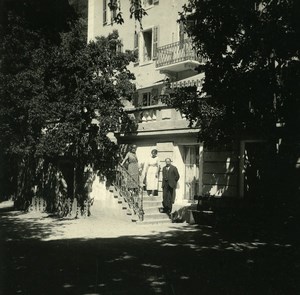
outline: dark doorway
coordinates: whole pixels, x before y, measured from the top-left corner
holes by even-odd
[[[274,172],[273,168],[274,158],[274,151],[268,143],[264,142],[245,142],[244,160],[245,158],[244,167],[245,171],[244,178],[244,195],[246,199],[254,201],[262,201],[266,196],[270,194],[273,189],[274,183],[272,183],[272,178],[274,181]]]

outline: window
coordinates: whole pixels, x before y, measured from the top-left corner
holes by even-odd
[[[189,30],[189,27],[193,27],[195,25],[195,21],[193,20],[187,20],[186,24],[184,26],[184,24],[181,20],[179,23],[179,40],[180,44],[183,44],[186,39],[188,38],[188,35],[187,30]]]
[[[140,58],[143,62],[147,62],[153,60],[155,60],[157,57],[158,37],[158,27],[153,27],[153,28],[146,30],[145,30],[141,33],[142,37],[142,43],[141,41],[142,50]]]
[[[108,8],[107,4],[107,0],[103,0],[103,25],[106,25],[107,23],[107,8]]]
[[[158,90],[157,88],[153,88],[151,91],[142,93],[142,99],[141,106],[146,106],[157,105],[158,103]]]
[[[117,16],[119,7],[117,1],[115,0],[111,1],[105,0],[103,0],[103,25],[107,25],[109,18],[110,20],[110,21],[112,24]]]
[[[151,104],[151,97],[150,93],[151,94],[150,92],[145,92],[147,93],[143,93],[142,96],[142,106],[150,106]]]
[[[116,52],[118,53],[122,53],[123,51],[123,40],[122,39],[120,40],[119,41],[116,46]]]
[[[143,34],[143,39],[144,43],[143,50],[143,61],[146,62],[152,60],[152,30],[148,30],[150,31],[144,31]]]

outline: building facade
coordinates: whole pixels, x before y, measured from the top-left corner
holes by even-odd
[[[89,0],[88,21],[88,39],[93,40],[96,36],[107,35],[114,30],[118,30],[123,46],[122,50],[134,50],[138,58],[137,62],[130,65],[129,70],[135,74],[137,93],[132,102],[128,102],[125,107],[127,111],[138,123],[137,133],[126,135],[116,134],[119,144],[137,144],[137,156],[141,167],[150,157],[152,149],[157,149],[160,163],[163,168],[165,158],[170,157],[180,174],[176,195],[175,205],[179,207],[193,202],[195,195],[209,194],[216,197],[222,198],[243,196],[244,192],[243,164],[241,160],[244,156],[243,144],[237,143],[232,146],[215,149],[207,149],[203,144],[197,141],[198,128],[189,128],[189,123],[183,114],[163,104],[161,100],[166,90],[166,81],[170,81],[171,87],[181,87],[193,85],[200,87],[204,74],[196,71],[197,67],[205,62],[202,58],[196,55],[191,42],[184,30],[183,26],[178,22],[179,13],[186,1],[182,0],[145,0],[143,4],[147,14],[142,21],[142,26],[130,16],[129,7],[131,2],[127,0],[121,2],[121,9],[125,23],[121,26],[113,22],[113,18],[116,11],[110,11],[106,0]],[[159,193],[161,195],[161,174],[160,172]]]

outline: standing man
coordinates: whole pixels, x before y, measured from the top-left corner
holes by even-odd
[[[167,166],[163,167],[162,174],[162,179],[163,199],[163,208],[164,212],[170,214],[172,210],[172,205],[174,202],[174,196],[177,183],[180,177],[177,168],[171,164],[171,159],[166,157],[165,161],[166,165]]]

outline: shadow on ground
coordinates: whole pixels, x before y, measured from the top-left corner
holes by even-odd
[[[51,222],[40,224],[31,219],[24,221],[15,217],[17,212],[1,212],[0,276],[1,280],[0,294],[82,294],[222,294],[299,294],[300,255],[296,243],[281,239],[265,238],[244,232],[224,231],[217,231],[211,227],[189,226],[154,235],[142,236],[125,236],[110,238],[44,240],[60,228]]]

